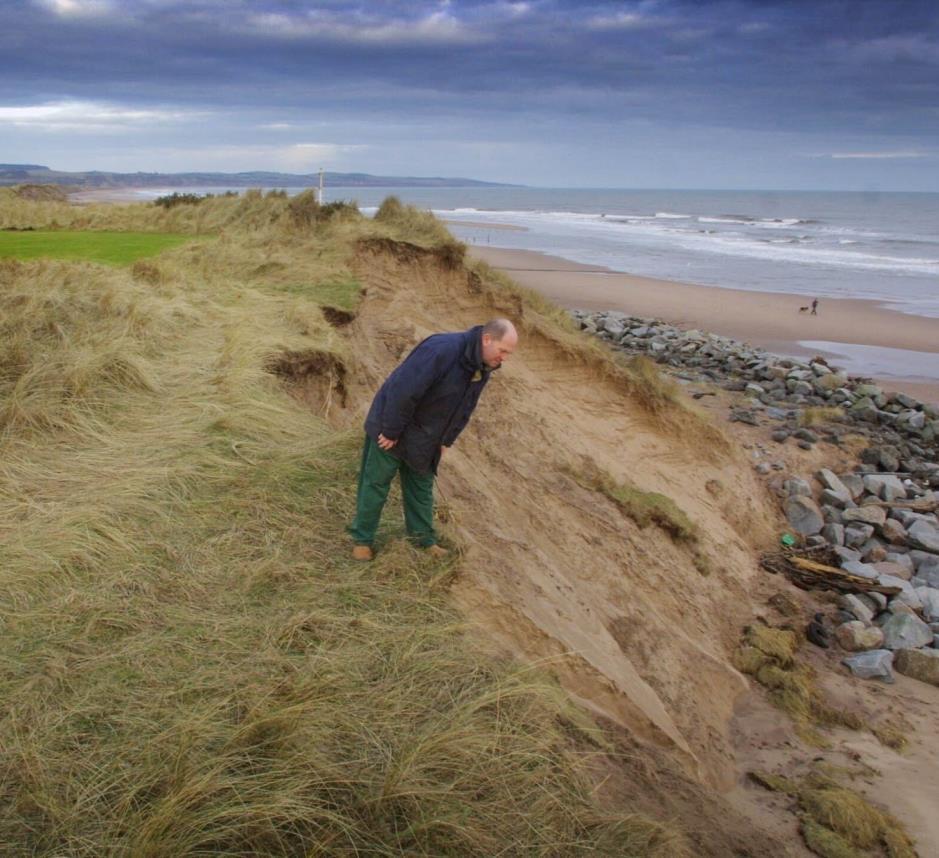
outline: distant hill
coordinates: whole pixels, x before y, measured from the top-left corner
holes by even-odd
[[[57,171],[46,166],[27,164],[0,164],[0,186],[24,183],[53,184],[77,188],[178,187],[297,187],[318,185],[319,173],[294,174],[266,171],[254,171],[234,173],[204,172],[170,173],[147,172],[125,173],[98,171],[73,172]],[[459,177],[420,177],[378,176],[365,173],[346,173],[326,172],[323,179],[328,186],[359,187],[511,187],[505,184],[488,182]]]

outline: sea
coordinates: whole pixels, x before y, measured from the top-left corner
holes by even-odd
[[[447,221],[453,233],[467,243],[544,252],[581,263],[639,275],[709,286],[788,293],[810,298],[854,298],[874,300],[902,313],[939,318],[939,193],[583,189],[515,187],[453,188],[334,188],[326,188],[326,200],[353,200],[368,215],[391,193],[407,203],[431,210]],[[843,354],[845,364],[854,365],[876,361],[909,367],[910,354]],[[939,377],[939,370],[923,373],[929,378]],[[154,197],[165,190],[140,192]],[[288,188],[290,194],[304,189]]]

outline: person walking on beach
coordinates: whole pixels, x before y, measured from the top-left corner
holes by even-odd
[[[811,304],[811,315],[817,315],[817,307],[819,302],[817,298],[814,298]]]
[[[355,518],[349,528],[354,544],[352,558],[366,562],[374,557],[373,543],[390,486],[396,474],[400,475],[407,537],[436,557],[448,553],[438,545],[433,523],[433,483],[443,452],[451,446],[467,424],[490,377],[515,350],[519,334],[508,319],[496,319],[461,332],[435,334],[423,340],[387,378],[373,400],[365,422],[365,436],[359,476]]]

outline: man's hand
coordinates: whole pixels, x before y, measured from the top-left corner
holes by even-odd
[[[445,445],[441,445],[441,456],[447,452],[450,448],[450,447]]]
[[[387,438],[382,434],[380,432],[377,443],[380,448],[385,451],[389,450],[395,446],[397,442],[397,439],[393,440]]]

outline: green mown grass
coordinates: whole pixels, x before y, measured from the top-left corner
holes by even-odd
[[[191,240],[192,236],[159,233],[78,231],[4,231],[0,233],[0,257],[23,259],[47,258],[90,261],[116,265],[126,265],[138,259],[152,256]]]

